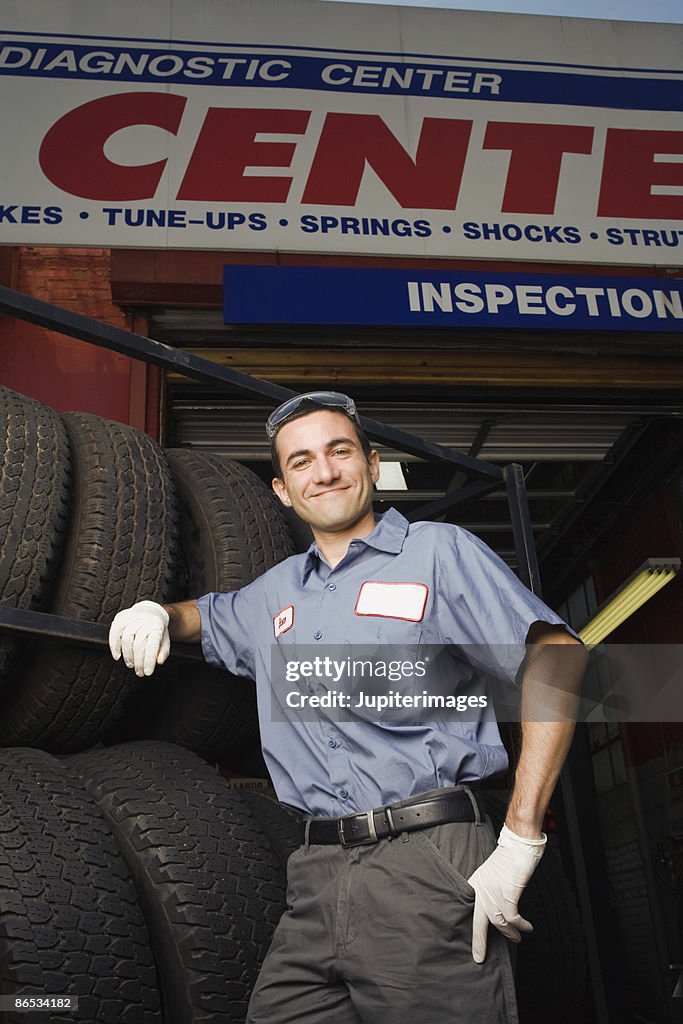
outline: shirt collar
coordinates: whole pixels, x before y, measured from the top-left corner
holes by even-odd
[[[401,551],[409,526],[408,520],[393,507],[376,517],[377,522],[372,532],[364,538],[356,538],[359,543],[380,551],[397,554]],[[317,562],[322,557],[314,540],[306,551],[302,569],[302,586],[306,583]]]

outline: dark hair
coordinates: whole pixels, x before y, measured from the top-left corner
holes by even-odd
[[[277,440],[280,430],[287,424],[297,419],[315,412],[324,411],[338,412],[350,422],[357,436],[362,451],[367,461],[372,450],[371,445],[364,431],[354,418],[341,408],[328,409],[308,400],[304,400],[296,412],[281,425],[271,440],[271,460],[275,476],[282,479],[282,469],[277,448]]]

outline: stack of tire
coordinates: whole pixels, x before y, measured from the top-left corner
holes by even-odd
[[[300,820],[267,793],[231,788],[214,766],[219,762],[235,773],[263,776],[253,685],[200,664],[173,659],[144,681],[105,652],[48,640],[28,641],[0,634],[0,1021],[45,1021],[45,1008],[29,1000],[51,999],[50,1021],[192,1024],[243,1021],[251,988],[285,903],[285,860],[301,840]],[[169,601],[242,586],[297,549],[292,530],[271,491],[245,467],[205,453],[162,449],[143,432],[87,413],[57,414],[40,403],[0,387],[0,604],[104,623],[138,599]],[[571,892],[556,856],[528,891],[543,920],[534,937],[535,951],[546,957],[527,1010],[520,1006],[522,1024],[544,1020],[551,1009],[556,1022],[579,1020],[583,963],[572,945],[573,980],[558,1006],[554,994],[580,923]],[[560,930],[547,907],[563,912]]]
[[[103,650],[0,636],[0,1020],[13,1021],[53,1021],[194,1023],[244,1020],[250,990],[284,905],[285,875],[257,812],[262,802],[248,802],[208,762],[220,761],[243,773],[262,771],[253,686],[197,663],[168,663],[153,680],[140,680]],[[291,532],[268,488],[245,467],[199,453],[161,450],[145,433],[82,412],[59,415],[37,401],[0,388],[0,604],[108,624],[118,610],[142,599],[168,601],[243,585],[295,550]],[[281,813],[290,831],[297,823],[271,800],[268,815]],[[136,736],[142,740],[111,745],[114,740]]]
[[[176,745],[145,741],[89,751],[63,760],[31,748],[1,749],[2,809],[0,813],[0,992],[4,1022],[44,1022],[45,1010],[26,1011],[31,999],[53,998],[49,1020],[141,1024],[190,1024],[244,1021],[251,988],[284,907],[284,871],[251,804],[202,759]]]

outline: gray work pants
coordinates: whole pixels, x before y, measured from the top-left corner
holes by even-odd
[[[359,847],[305,844],[291,855],[288,865],[287,909],[281,920],[252,995],[246,1024],[466,1024],[518,1024],[513,978],[507,940],[490,926],[487,959],[482,965],[472,962],[471,947],[474,893],[466,879],[494,848],[495,837],[488,819],[478,823],[449,823]]]

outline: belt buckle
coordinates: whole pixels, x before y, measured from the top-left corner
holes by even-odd
[[[353,815],[353,818],[364,814],[367,820],[369,836],[363,839],[346,839],[344,832],[344,818],[338,819],[337,828],[340,843],[344,848],[373,844],[379,841],[376,830],[374,820],[374,810],[370,810],[366,812],[361,812],[361,815]]]

